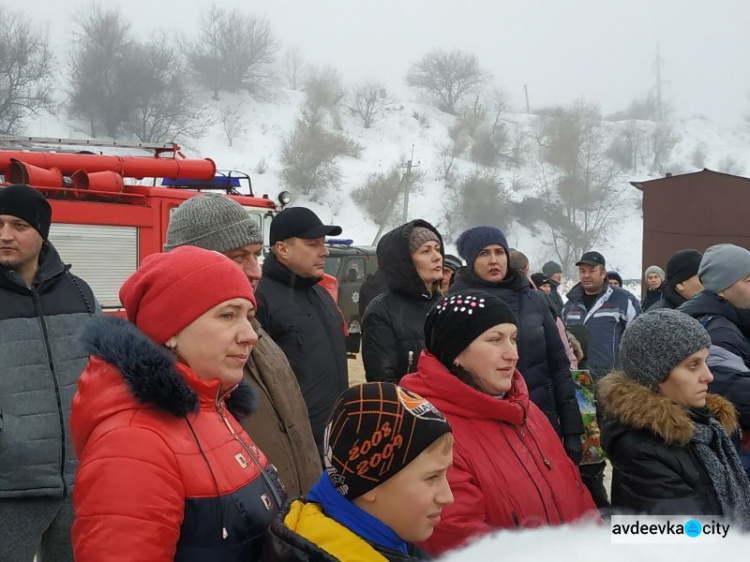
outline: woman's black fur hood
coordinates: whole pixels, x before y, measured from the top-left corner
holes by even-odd
[[[122,318],[100,315],[91,319],[81,331],[80,339],[87,353],[99,357],[117,368],[137,401],[167,412],[177,417],[184,417],[189,413],[197,411],[199,403],[197,395],[176,368],[176,358],[168,351],[155,343],[132,324]],[[256,399],[256,390],[243,380],[225,401],[227,407],[234,417],[240,421],[255,411]]]

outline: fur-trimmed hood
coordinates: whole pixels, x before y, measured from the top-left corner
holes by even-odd
[[[669,444],[684,446],[691,442],[695,429],[690,410],[676,403],[628,377],[624,372],[615,371],[602,378],[598,383],[599,405],[603,407],[605,416],[610,416],[624,426],[649,431]],[[705,411],[716,418],[730,436],[737,430],[738,424],[734,406],[727,399],[715,394],[707,394]]]
[[[91,357],[88,365],[79,379],[78,390],[74,398],[75,424],[84,442],[94,427],[107,418],[122,411],[149,406],[179,418],[198,411],[201,405],[214,405],[219,394],[219,381],[203,381],[165,349],[155,343],[132,324],[123,319],[100,315],[91,319],[81,331],[80,339],[85,350]],[[255,407],[255,390],[244,381],[223,400],[234,417],[241,420],[253,412]]]

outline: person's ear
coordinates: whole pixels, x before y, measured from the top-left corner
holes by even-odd
[[[286,258],[288,255],[288,245],[283,241],[278,241],[273,247],[273,253],[279,258]]]

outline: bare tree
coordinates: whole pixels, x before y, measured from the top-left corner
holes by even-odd
[[[369,129],[377,115],[379,115],[386,107],[392,103],[386,93],[385,86],[380,82],[370,80],[358,84],[355,88],[352,95],[353,99],[352,104],[349,108],[352,114],[361,118],[365,129]]]
[[[258,94],[268,87],[273,78],[272,66],[278,49],[278,44],[266,19],[236,10],[229,11],[213,5],[201,20],[206,22],[197,41],[188,46],[188,60],[191,68],[201,82],[212,90],[216,100],[220,90],[234,91],[245,90],[251,93]]]
[[[305,80],[306,68],[300,49],[294,46],[287,49],[285,57],[285,73],[288,87],[292,90],[297,90],[301,88]]]
[[[297,189],[316,200],[323,196],[328,189],[338,189],[341,179],[341,174],[336,161],[338,156],[345,155],[358,157],[361,150],[359,146],[339,134],[329,132],[325,126],[322,110],[306,106],[297,122],[291,135],[282,142],[281,156],[282,170],[281,176],[286,185],[293,189]]]
[[[621,209],[626,195],[616,187],[623,169],[621,164],[610,158],[598,105],[580,99],[568,108],[557,108],[552,116],[544,119],[542,127],[537,133],[537,160],[535,169],[544,204],[544,222],[548,225],[553,249],[565,267],[569,268],[577,256],[605,241],[610,228],[616,224],[618,219],[617,211]]]
[[[103,10],[100,5],[96,5],[78,18],[79,26],[74,35],[74,42],[70,57],[70,72],[68,77],[70,109],[73,114],[89,122],[91,134],[94,138],[101,129],[110,137],[115,137],[122,122],[133,110],[133,88],[137,85],[131,81],[122,79],[127,75],[130,56],[134,43],[130,35],[130,27],[117,9]]]
[[[227,87],[232,91],[245,89],[250,93],[259,93],[272,82],[273,72],[271,67],[278,49],[278,44],[273,35],[268,20],[253,15],[243,14],[236,9],[228,14],[223,30],[223,66],[226,72]]]
[[[49,49],[48,33],[32,28],[30,21],[20,14],[0,6],[0,133],[11,134],[19,132],[26,117],[51,106],[52,100],[51,92],[54,58]]]
[[[480,67],[477,59],[474,55],[458,50],[447,53],[440,49],[435,49],[428,53],[420,60],[413,64],[407,76],[407,84],[425,91],[429,95],[435,98],[440,109],[455,115],[457,105],[465,95],[478,89],[488,76]]]
[[[133,99],[134,109],[123,122],[123,132],[134,136],[143,142],[163,142],[200,136],[205,129],[205,114],[203,109],[193,97],[186,83],[182,62],[176,50],[168,44],[167,39],[163,37],[144,45],[136,45],[131,51],[131,60],[128,66],[136,88]]]
[[[218,112],[218,116],[228,143],[231,148],[235,139],[247,132],[247,122],[243,119],[241,105],[224,105]]]
[[[307,95],[307,103],[312,109],[325,108],[330,108],[338,106],[345,97],[345,91],[341,77],[339,73],[335,68],[330,67],[326,67],[321,69],[315,68],[310,69],[307,77],[304,82],[304,89]]]
[[[508,222],[507,217],[511,216],[509,210],[511,206],[510,196],[500,177],[492,170],[475,170],[467,175],[459,182],[453,182],[447,186],[444,204],[445,237],[449,240],[455,240],[460,233],[469,228],[482,225],[495,225],[502,229],[507,228]]]
[[[351,193],[352,198],[365,212],[367,216],[380,226],[388,226],[401,219],[401,215],[393,211],[399,206],[398,201],[403,192],[404,175],[400,165],[395,165],[389,171],[370,175],[365,184],[355,189]]]
[[[304,87],[307,97],[307,105],[315,111],[323,109],[328,113],[332,120],[335,128],[339,130],[343,128],[341,122],[339,108],[346,95],[341,76],[335,68],[330,67],[326,67],[321,69],[311,68],[309,69],[305,80]]]
[[[194,43],[186,45],[188,63],[192,71],[204,85],[213,91],[213,99],[218,100],[224,77],[224,71],[222,67],[223,31],[224,19],[223,12],[213,4],[202,18],[203,23],[200,27],[199,39]]]

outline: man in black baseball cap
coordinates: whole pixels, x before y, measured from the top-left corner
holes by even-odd
[[[324,427],[336,397],[348,387],[348,373],[342,315],[333,299],[319,283],[324,274],[325,260],[329,253],[324,236],[342,234],[341,226],[324,225],[312,210],[301,207],[285,209],[275,217],[270,228],[271,253],[263,263],[263,274],[256,291],[257,317],[271,337],[285,353],[300,385],[308,410],[308,414],[317,446],[322,451]]]
[[[578,266],[585,265],[606,267],[606,263],[605,259],[601,253],[594,251],[590,251],[584,253],[579,261],[574,265]]]
[[[300,207],[292,207],[284,210],[275,217],[271,225],[270,232],[270,245],[273,246],[278,242],[286,240],[294,237],[311,240],[327,236],[336,236],[342,233],[341,227],[330,225],[324,225],[317,215],[308,208]]]

